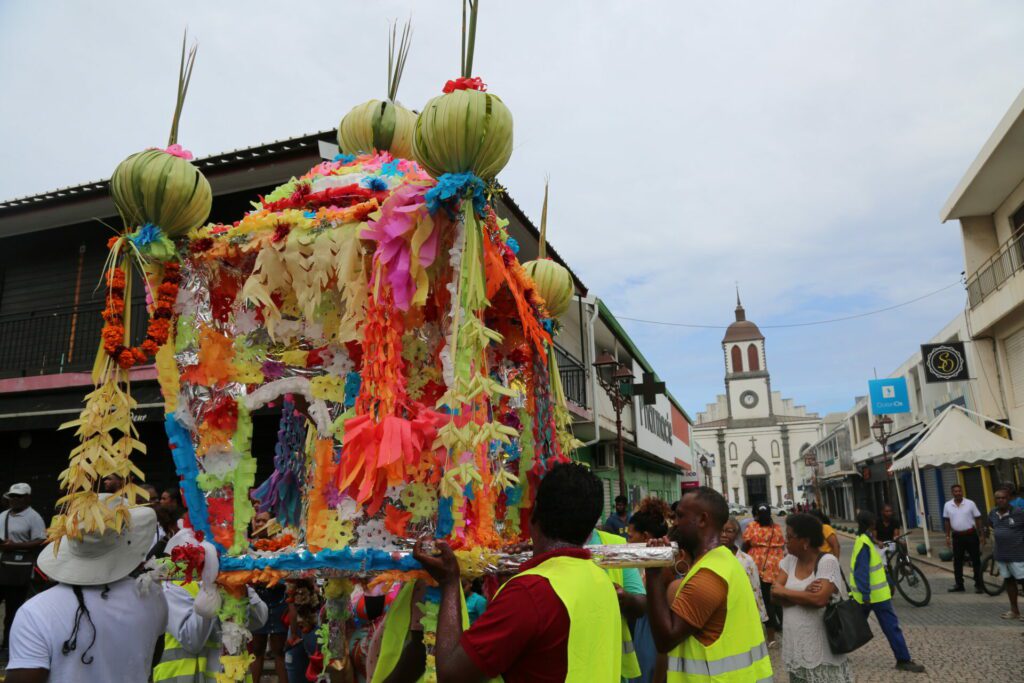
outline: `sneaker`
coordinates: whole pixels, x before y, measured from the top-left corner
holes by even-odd
[[[907,661],[897,662],[895,667],[897,670],[915,673],[925,673],[925,667],[911,660]]]
[[[1001,619],[1008,620],[1024,619],[1021,615],[1017,614],[1012,611],[1007,611],[1002,613],[1000,617]]]
[[[949,587],[948,592],[965,592],[965,588],[962,586],[954,586],[950,588]]]

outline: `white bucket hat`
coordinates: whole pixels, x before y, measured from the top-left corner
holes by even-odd
[[[8,498],[12,495],[24,496],[31,495],[31,488],[29,484],[25,483],[16,483],[11,486],[7,492],[3,494],[3,498]]]
[[[155,511],[147,507],[136,507],[129,510],[130,520],[120,534],[108,529],[101,534],[84,534],[80,540],[65,538],[60,544],[59,550],[55,555],[52,543],[47,545],[38,556],[38,568],[52,579],[61,583],[80,586],[94,586],[112,583],[126,577],[145,561],[156,531],[157,521]],[[100,494],[100,501],[110,501],[112,494]]]

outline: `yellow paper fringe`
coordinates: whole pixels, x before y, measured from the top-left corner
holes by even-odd
[[[69,465],[58,477],[60,485],[67,493],[56,502],[60,512],[53,517],[48,537],[58,542],[64,537],[79,539],[83,533],[101,533],[108,528],[120,533],[128,518],[128,511],[144,493],[140,486],[128,482],[133,475],[140,480],[144,479],[142,472],[130,461],[132,450],[146,453],[145,445],[139,441],[130,413],[137,404],[122,387],[129,377],[127,371],[116,368],[106,373],[103,382],[88,395],[79,418],[61,425],[60,429],[75,428],[80,443],[71,451]],[[125,500],[115,505],[108,505],[100,501],[98,493],[103,478],[112,474],[120,476],[126,483],[115,495]]]

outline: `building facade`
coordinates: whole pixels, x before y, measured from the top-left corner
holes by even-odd
[[[1022,480],[1013,463],[1001,461],[983,464],[935,468],[922,463],[918,488],[926,520],[918,519],[913,471],[903,471],[895,475],[889,474],[889,466],[897,453],[910,452],[927,425],[953,404],[973,412],[976,424],[1003,436],[1010,434],[997,423],[1006,421],[993,366],[984,364],[987,343],[970,339],[967,313],[961,312],[931,338],[923,340],[927,344],[965,342],[965,359],[971,379],[946,382],[926,382],[923,353],[917,348],[888,378],[903,378],[907,383],[910,412],[889,415],[893,427],[884,452],[872,429],[878,416],[872,413],[870,401],[865,397],[857,397],[852,408],[846,412],[840,424],[826,430],[826,436],[811,446],[817,457],[824,507],[831,516],[850,520],[857,509],[880,510],[884,504],[901,505],[908,524],[913,527],[925,524],[934,531],[942,530],[941,510],[954,483],[964,486],[966,495],[984,510],[993,506],[992,490],[995,482]]]
[[[717,469],[712,479],[713,485],[725,495],[730,502],[754,506],[761,503],[781,505],[787,500],[795,501],[806,498],[800,488],[805,478],[803,452],[819,439],[823,428],[822,418],[772,389],[764,336],[755,323],[747,319],[738,295],[734,322],[728,327],[722,342],[725,370],[725,393],[698,415],[694,430],[694,440],[704,450],[715,454]]]
[[[991,379],[996,404],[988,414],[1002,416],[1013,427],[1024,425],[1024,271],[1024,98],[1022,91],[979,152],[941,211],[942,222],[958,219],[961,231],[968,301],[965,339],[973,340],[978,370]],[[1015,428],[1010,435],[1015,441],[1024,438]]]

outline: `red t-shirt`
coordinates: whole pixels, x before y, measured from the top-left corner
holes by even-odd
[[[506,683],[531,682],[563,682],[567,675],[567,656],[570,620],[565,607],[546,578],[535,575],[517,577],[509,581],[472,627],[463,633],[460,642],[463,649],[480,670],[489,677],[501,675]],[[532,569],[551,557],[563,556],[589,560],[591,553],[583,548],[564,548],[535,556],[521,566],[521,570]]]

